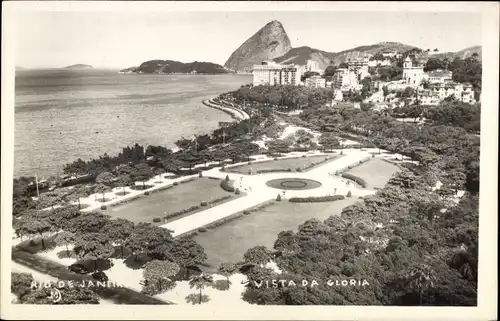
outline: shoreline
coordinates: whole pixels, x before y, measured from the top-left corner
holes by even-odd
[[[213,101],[213,99],[209,99],[207,100],[203,100],[202,103],[206,106],[212,108],[217,109],[228,114],[234,119],[238,121],[243,121],[241,120],[249,119],[250,117],[246,112],[240,109],[233,107],[225,107]]]

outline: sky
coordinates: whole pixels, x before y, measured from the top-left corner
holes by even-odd
[[[434,13],[428,12],[340,12],[261,11],[249,12],[236,11],[220,12],[132,12],[104,11],[100,12],[70,11],[34,11],[16,13],[14,25],[16,65],[26,68],[55,68],[79,63],[92,65],[96,68],[114,68],[118,69],[136,66],[145,61],[155,59],[176,60],[184,62],[199,61],[209,61],[223,65],[234,50],[266,24],[275,19],[282,23],[294,47],[306,46],[330,52],[336,52],[362,45],[369,45],[385,41],[395,41],[423,48],[438,48],[441,52],[461,50],[468,47],[481,44],[481,15],[477,13],[451,12]]]

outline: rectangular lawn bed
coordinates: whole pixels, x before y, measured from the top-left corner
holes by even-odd
[[[358,198],[354,197],[332,202],[312,203],[292,203],[287,201],[277,202],[272,205],[256,211],[225,223],[212,229],[208,229],[203,232],[191,237],[204,248],[208,258],[207,262],[212,268],[216,268],[222,262],[236,262],[242,259],[243,255],[248,249],[259,245],[263,245],[271,249],[280,231],[291,230],[297,231],[298,226],[302,224],[308,219],[315,218],[322,221],[333,215],[340,215],[343,208],[358,201]]]
[[[248,174],[251,168],[253,174],[258,174],[259,171],[269,172],[276,171],[289,171],[295,172],[299,168],[300,168],[308,170],[313,168],[312,164],[321,162],[321,164],[325,164],[325,158],[329,157],[328,161],[332,161],[340,156],[333,154],[326,156],[319,156],[297,157],[273,160],[262,162],[251,163],[250,165],[246,164],[234,167],[227,168],[227,170],[231,172],[244,174]]]
[[[366,182],[366,188],[370,189],[379,188],[383,188],[394,174],[401,170],[399,167],[393,164],[387,162],[382,159],[377,158],[373,158],[368,161],[345,172],[346,173],[353,175],[362,179]]]
[[[231,194],[223,190],[220,186],[220,181],[210,179],[203,177],[173,187],[163,191],[159,191],[146,196],[143,196],[131,202],[120,204],[101,212],[114,218],[121,218],[129,220],[135,223],[142,222],[151,223],[156,225],[160,225],[164,224],[163,218],[165,214],[169,214],[187,209],[194,206],[198,206],[203,202],[209,202]],[[189,211],[188,213],[169,219],[172,221],[194,213]],[[153,222],[153,218],[161,218],[161,222]],[[235,195],[228,200],[232,200],[239,195]]]

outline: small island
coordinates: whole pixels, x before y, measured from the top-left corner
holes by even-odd
[[[89,65],[83,64],[76,64],[72,65],[64,67],[66,69],[92,69],[93,67]]]
[[[152,60],[143,63],[137,67],[131,67],[119,71],[119,73],[126,74],[134,73],[135,74],[205,74],[223,74],[231,72],[230,70],[218,64],[207,62],[199,62],[183,63],[178,61],[168,60]]]

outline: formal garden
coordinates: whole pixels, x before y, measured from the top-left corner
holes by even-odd
[[[394,174],[400,170],[398,166],[388,162],[389,161],[379,158],[373,158],[373,159],[353,168],[348,170],[343,173],[343,178],[351,179],[355,181],[359,179],[359,182],[361,182],[364,188],[371,189],[379,189],[384,187],[389,180]]]
[[[298,156],[298,157],[277,158],[273,160],[257,162],[251,162],[242,165],[229,167],[225,170],[228,172],[246,174],[244,175],[253,174],[259,174],[277,172],[304,172],[315,167],[337,159],[340,155],[333,154],[326,156],[315,156],[313,155],[305,157]]]
[[[120,218],[128,220],[135,223],[144,222],[159,225],[182,218],[210,207],[218,205],[228,201],[233,200],[244,195],[243,193],[237,194],[228,192],[220,187],[221,179],[211,179],[207,177],[200,177],[180,184],[172,185],[168,188],[142,197],[107,208],[103,213],[109,215],[113,218]]]

